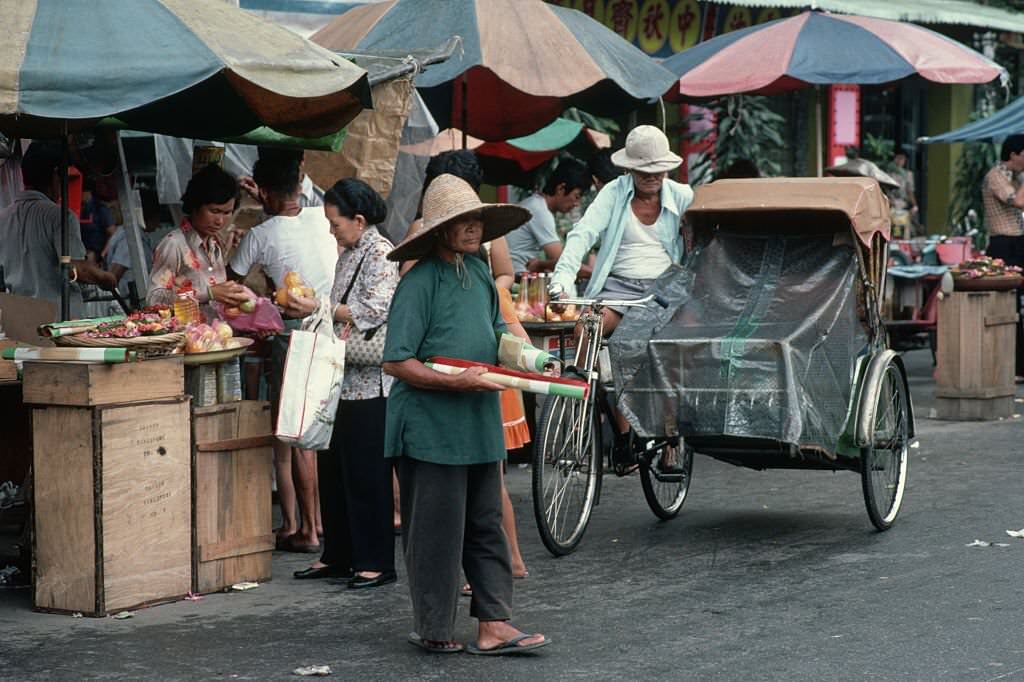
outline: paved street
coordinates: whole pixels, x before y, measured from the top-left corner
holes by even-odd
[[[754,472],[698,457],[691,496],[677,521],[660,524],[647,509],[637,477],[605,481],[604,496],[579,551],[567,558],[551,559],[537,538],[530,507],[528,470],[514,469],[509,473],[530,577],[517,583],[515,624],[545,632],[555,643],[533,658],[507,659],[427,655],[404,643],[411,624],[406,582],[363,593],[289,577],[308,557],[280,554],[275,557],[275,580],[247,593],[223,594],[144,610],[127,620],[74,619],[30,612],[28,591],[0,591],[0,680],[122,679],[289,679],[295,666],[327,663],[337,679],[443,679],[924,680],[1024,680],[1024,642],[1020,627],[1024,596],[1024,540],[1009,538],[1004,530],[1024,528],[1024,497],[1021,480],[1024,418],[992,423],[948,423],[927,419],[933,387],[925,351],[906,356],[913,369],[920,447],[912,451],[908,489],[902,514],[893,530],[879,535],[869,524],[857,474],[795,471]],[[1008,547],[965,547],[975,539],[1009,543]],[[474,635],[468,616],[461,620],[459,636],[469,641]]]

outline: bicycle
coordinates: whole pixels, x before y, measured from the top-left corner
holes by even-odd
[[[604,321],[601,312],[606,307],[642,307],[657,299],[651,295],[641,299],[629,301],[586,299],[563,299],[558,303],[578,305],[585,308],[579,319],[582,332],[573,364],[565,368],[563,376],[574,376],[588,382],[591,388],[583,401],[553,395],[548,397],[542,408],[533,455],[532,491],[534,515],[543,544],[555,556],[567,555],[576,549],[587,527],[593,507],[599,504],[606,455],[611,462],[612,452],[602,447],[602,418],[614,428],[615,416],[609,396],[614,394],[610,358],[603,333]],[[677,515],[687,496],[692,471],[693,453],[678,437],[642,439],[631,436],[632,451],[639,469],[644,498],[658,519],[669,520]],[[619,468],[614,471],[622,477],[633,471]]]

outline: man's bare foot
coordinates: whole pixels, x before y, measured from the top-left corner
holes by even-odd
[[[319,545],[319,538],[314,534],[308,534],[303,530],[301,530],[294,534],[292,542],[296,544],[315,545]]]
[[[281,526],[273,531],[277,539],[283,539],[296,533],[298,528],[290,528],[286,526]]]
[[[525,578],[529,576],[529,572],[526,567],[524,562],[517,562],[519,563],[513,562],[512,564],[512,568],[511,570],[513,578],[520,579]]]
[[[505,621],[479,621],[477,648],[484,650],[495,648],[512,639],[525,634]],[[527,646],[540,643],[545,640],[544,634],[535,633],[518,642],[516,646]]]

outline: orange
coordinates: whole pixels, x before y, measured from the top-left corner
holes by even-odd
[[[296,272],[287,272],[284,278],[284,288],[301,287],[305,284],[301,276]]]

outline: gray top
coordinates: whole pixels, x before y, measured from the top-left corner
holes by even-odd
[[[532,217],[530,221],[508,233],[506,239],[515,273],[526,272],[528,260],[538,256],[545,245],[552,243],[561,243],[557,232],[555,219],[553,213],[549,209],[543,196],[538,193],[534,193],[518,205],[530,211]]]
[[[117,287],[119,292],[123,297],[129,295],[128,284],[135,281],[134,273],[132,269],[132,262],[125,226],[118,226],[114,234],[108,243],[106,260],[109,266],[117,264],[127,269]],[[152,268],[153,250],[147,233],[141,232],[143,253],[148,271]],[[145,297],[147,291],[138,291],[140,297]]]
[[[0,265],[3,269],[5,282],[12,294],[50,300],[60,312],[62,276],[60,264],[61,246],[61,209],[43,193],[32,190],[25,190],[18,193],[10,206],[0,211]],[[69,211],[69,256],[75,260],[85,259],[85,249],[82,241],[79,220]],[[70,312],[72,318],[80,317],[82,309],[82,298],[80,288],[73,283],[71,287]]]

